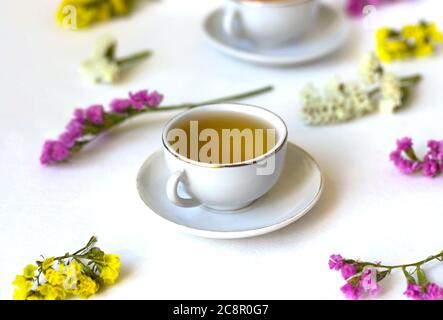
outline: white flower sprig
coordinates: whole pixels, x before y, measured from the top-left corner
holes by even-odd
[[[323,94],[313,85],[309,84],[302,90],[300,95],[302,104],[301,117],[304,122],[309,125],[324,125],[345,122],[352,120],[377,111],[385,113],[393,113],[404,106],[409,95],[411,88],[421,80],[421,76],[417,75],[406,77],[399,77],[391,73],[386,72],[375,54],[371,53],[364,56],[360,65],[361,82],[342,82],[336,78],[331,80],[326,86]]]
[[[110,36],[102,36],[97,42],[94,47],[91,57],[82,63],[80,70],[81,74],[90,82],[95,83],[106,83],[110,84],[116,82],[124,69],[138,62],[151,56],[152,52],[148,50],[142,51],[124,58],[116,59],[115,54],[117,43],[116,39]]]

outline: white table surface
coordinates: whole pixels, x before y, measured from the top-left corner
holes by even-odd
[[[425,76],[409,108],[392,117],[376,115],[347,124],[320,128],[305,127],[297,118],[299,90],[310,80],[321,84],[334,74],[353,79],[360,54],[372,48],[374,27],[385,24],[396,26],[423,18],[443,22],[442,1],[424,0],[390,6],[379,10],[374,25],[366,29],[358,19],[352,22],[351,39],[339,52],[317,63],[291,68],[273,68],[250,65],[221,55],[206,43],[201,27],[203,18],[212,10],[221,5],[221,1],[197,0],[165,0],[145,6],[130,18],[117,20],[80,32],[63,31],[54,24],[54,13],[58,1],[45,0],[35,1],[4,1],[0,18],[0,90],[1,94],[0,121],[0,299],[10,299],[13,292],[12,281],[25,265],[36,260],[40,254],[51,256],[79,248],[94,234],[103,250],[121,255],[123,263],[121,279],[115,286],[95,297],[101,299],[162,299],[225,298],[342,299],[340,274],[328,270],[327,261],[330,253],[341,253],[347,257],[398,263],[418,260],[443,249],[441,234],[443,219],[443,178],[405,177],[398,173],[387,158],[397,138],[410,134],[415,140],[419,151],[424,151],[427,138],[442,138],[443,96],[443,52],[432,58],[389,66],[403,73],[420,72]],[[159,148],[161,127],[172,114],[146,116],[123,125],[77,156],[67,165],[45,168],[38,162],[43,140],[58,136],[74,109],[94,103],[106,103],[116,96],[125,96],[127,91],[145,88],[156,89],[165,94],[167,104],[212,98],[255,88],[268,84],[276,85],[275,92],[246,101],[267,107],[282,116],[288,124],[291,141],[308,150],[320,164],[326,180],[324,193],[318,205],[305,217],[283,230],[256,238],[229,241],[204,239],[180,233],[157,219],[140,200],[135,187],[135,176],[144,159]],[[144,48],[154,49],[155,56],[135,70],[120,84],[113,86],[87,86],[81,80],[77,71],[79,64],[88,54],[96,38],[103,33],[113,34],[120,40],[120,55]],[[406,284],[399,273],[385,282],[381,299],[401,298]],[[436,281],[443,278],[443,267],[429,269],[429,276]],[[338,1],[328,1],[340,8]]]

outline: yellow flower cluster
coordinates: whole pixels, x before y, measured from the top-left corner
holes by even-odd
[[[93,246],[96,240],[94,236],[86,247],[80,250],[78,254],[68,255],[55,258],[53,257],[47,258],[43,261],[38,261],[36,266],[31,264],[25,267],[22,275],[17,275],[13,283],[15,287],[13,298],[15,300],[60,300],[75,296],[86,298],[97,293],[102,286],[114,284],[119,276],[121,262],[118,256],[114,254],[106,254],[98,248]]]
[[[104,257],[104,265],[101,271],[100,275],[103,280],[104,284],[109,285],[114,284],[117,279],[119,275],[119,270],[121,266],[121,264],[120,260],[118,256],[114,254],[105,254]]]
[[[431,56],[435,51],[436,46],[443,42],[443,34],[437,27],[435,23],[420,22],[420,23],[413,25],[406,25],[399,30],[396,30],[385,27],[379,29],[376,33],[376,53],[381,60],[385,62],[391,62],[395,60],[404,60],[416,57]]]
[[[117,16],[125,15],[129,13],[132,7],[133,0],[62,0],[62,1],[57,11],[56,16],[57,22],[64,27],[73,30],[86,28],[95,23],[105,21]]]

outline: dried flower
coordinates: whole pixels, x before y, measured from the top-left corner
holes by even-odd
[[[360,285],[358,284],[355,285],[351,283],[346,283],[345,285],[340,288],[340,289],[347,299],[352,300],[358,300],[362,298],[364,294],[364,291]]]
[[[108,83],[113,83],[117,81],[120,73],[120,70],[118,64],[103,57],[99,58],[90,59],[86,60],[81,66],[80,71],[82,75],[92,83],[101,83],[99,82]]]
[[[273,90],[272,86],[268,86],[259,89],[240,94],[196,103],[188,103],[158,108],[163,99],[163,95],[155,91],[142,90],[137,92],[130,92],[128,98],[117,98],[112,100],[110,104],[110,110],[106,112],[102,105],[93,105],[85,109],[75,109],[73,116],[66,127],[66,130],[59,136],[58,140],[49,140],[44,143],[43,150],[39,161],[44,165],[48,165],[63,162],[81,150],[84,146],[92,141],[100,134],[114,127],[131,118],[148,112],[177,110],[196,107],[203,105],[225,102],[243,99],[267,92]]]
[[[96,237],[92,237],[89,241],[86,246],[72,254],[67,253],[63,256],[46,258],[45,260],[36,262],[36,265],[28,265],[23,271],[23,275],[17,275],[13,283],[15,287],[13,298],[17,300],[60,300],[75,296],[86,298],[96,293],[105,285],[114,284],[119,275],[121,264],[119,257],[114,254],[105,254],[102,250],[95,246],[97,242]],[[112,275],[109,275],[109,269],[112,269]]]
[[[356,269],[355,265],[351,264],[346,264],[346,263],[342,266],[341,271],[342,275],[345,280],[349,279],[357,273],[357,269]]]
[[[68,146],[63,142],[61,141],[49,140],[44,143],[44,144],[42,153],[40,158],[40,162],[45,165],[48,164],[56,162],[61,162],[68,158],[70,155],[70,151]]]
[[[62,0],[62,1],[56,14],[57,22],[63,27],[72,30],[87,28],[94,23],[105,21],[115,17],[128,14],[133,7],[134,0]]]
[[[361,275],[360,284],[361,286],[368,295],[372,296],[376,295],[381,291],[381,287],[377,281],[377,270],[374,268],[369,267],[364,270]]]
[[[336,254],[329,256],[329,260],[328,264],[330,269],[337,270],[341,270],[344,264],[344,260],[342,256],[340,255],[334,255]]]
[[[117,98],[113,100],[112,100],[110,104],[110,108],[112,112],[119,113],[125,112],[126,110],[132,106],[132,102],[131,99],[121,99]]]
[[[384,69],[380,61],[374,53],[372,52],[363,55],[360,64],[360,72],[362,79],[365,83],[373,85],[378,83],[383,75]]]
[[[385,27],[379,29],[376,34],[376,52],[379,58],[385,62],[391,62],[395,60],[404,60],[416,57],[423,57],[431,55],[435,52],[436,47],[443,42],[443,34],[437,27],[435,23],[430,23],[423,21],[413,25],[405,25],[399,30],[392,29]]]
[[[380,112],[385,113],[391,114],[398,110],[398,109],[402,107],[405,96],[405,89],[402,85],[401,80],[391,73],[386,73],[382,76],[380,86],[381,90],[380,93],[379,108]]]
[[[80,68],[81,74],[88,80],[93,83],[115,83],[124,69],[133,64],[149,57],[152,53],[146,50],[132,55],[131,56],[119,59],[115,58],[115,54],[117,43],[116,39],[108,35],[106,35],[98,39],[94,47],[92,55],[90,58],[83,62]]]
[[[420,261],[413,263],[397,265],[384,265],[380,262],[370,262],[347,259],[343,259],[341,255],[334,255],[330,256],[329,263],[330,269],[338,270],[342,270],[351,264],[356,272],[352,275],[344,277],[347,283],[340,288],[346,298],[354,300],[360,299],[366,296],[374,296],[380,293],[381,289],[380,282],[390,275],[395,269],[401,269],[407,281],[407,288],[404,294],[409,298],[416,300],[443,300],[443,289],[434,283],[429,283],[423,270],[422,266],[429,262],[436,260],[443,261],[443,251],[437,254]],[[339,264],[336,263],[339,260]]]
[[[104,109],[102,105],[95,105],[91,106],[85,110],[86,115],[86,119],[93,124],[100,125],[104,124]]]
[[[413,148],[412,140],[407,137],[397,140],[397,147],[390,155],[390,160],[393,161],[395,166],[404,174],[409,174],[421,171],[424,176],[435,177],[442,172],[443,164],[442,165],[443,157],[443,141],[429,140],[428,143],[428,150],[422,161],[418,158]]]
[[[385,72],[378,58],[373,54],[368,54],[364,56],[360,65],[360,72],[362,79],[362,83],[352,82],[345,83],[335,79],[328,82],[323,96],[312,84],[307,85],[301,92],[300,96],[302,104],[301,117],[304,122],[309,125],[324,125],[349,121],[377,111],[388,113],[393,113],[405,105],[407,96],[411,89],[421,78],[417,75],[408,77],[400,78],[390,73]]]

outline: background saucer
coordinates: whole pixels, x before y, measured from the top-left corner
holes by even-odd
[[[318,14],[317,20],[313,25],[312,30],[302,37],[283,47],[275,48],[258,48],[250,44],[249,42],[231,38],[224,31],[222,27],[223,9],[218,9],[214,11],[208,16],[204,22],[204,30],[209,42],[222,52],[233,57],[246,61],[259,64],[280,66],[301,64],[318,59],[337,50],[344,42],[347,39],[349,28],[346,18],[343,14],[326,5],[322,4]]]
[[[322,188],[322,177],[318,166],[309,154],[294,144],[289,142],[285,167],[279,180],[272,190],[245,209],[234,212],[216,212],[201,206],[192,208],[183,208],[173,205],[166,197],[165,188],[169,173],[165,163],[162,150],[157,151],[146,160],[138,173],[137,182],[138,191],[145,204],[156,214],[174,225],[183,231],[200,236],[212,238],[229,239],[251,237],[275,231],[293,222],[301,217],[312,208],[319,198]]]

